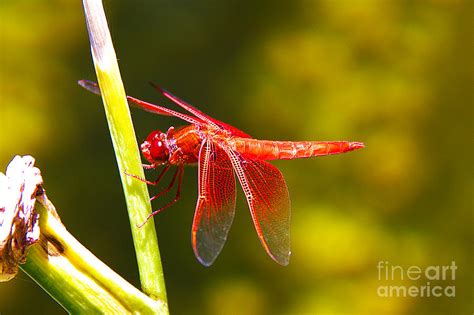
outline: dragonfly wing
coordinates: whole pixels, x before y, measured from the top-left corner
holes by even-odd
[[[282,174],[276,167],[264,161],[245,157],[236,151],[226,150],[245,194],[256,230],[260,240],[267,253],[277,262],[282,265],[288,265],[290,256],[290,202],[288,189]]]
[[[177,112],[167,108],[157,105],[140,100],[130,96],[127,96],[127,98],[129,105],[137,107],[149,112],[161,115],[169,116],[173,116],[181,119],[190,123],[198,125],[203,124],[203,122],[201,119]],[[100,87],[97,83],[87,80],[79,80],[78,84],[85,89],[95,94],[101,95]]]
[[[159,91],[164,96],[192,114],[202,120],[207,122],[212,125],[217,126],[224,129],[228,131],[233,135],[239,137],[246,138],[250,138],[252,137],[235,127],[211,117],[173,94],[162,88],[158,86],[153,83],[150,83],[153,87]]]
[[[87,80],[79,80],[78,83],[80,86],[89,91],[95,94],[100,95],[101,95],[101,93],[98,84],[94,82]]]
[[[192,230],[192,244],[194,252],[198,260],[205,266],[209,266],[213,263],[223,247],[225,242],[234,217],[236,200],[236,184],[234,175],[232,165],[225,151],[217,144],[206,138],[201,147],[199,156],[198,173],[198,199],[196,207]]]
[[[169,116],[173,116],[188,122],[192,124],[199,125],[203,124],[203,121],[196,117],[192,117],[188,115],[157,105],[147,102],[138,99],[127,95],[127,98],[129,105],[134,106],[149,112],[161,115]]]

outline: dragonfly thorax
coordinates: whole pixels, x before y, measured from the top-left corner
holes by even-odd
[[[151,132],[145,141],[141,145],[141,150],[145,158],[152,164],[157,165],[163,164],[167,162],[169,155],[169,149],[167,145],[167,135],[159,130],[154,130],[156,131]]]

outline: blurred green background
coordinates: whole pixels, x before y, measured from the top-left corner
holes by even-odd
[[[286,177],[292,200],[292,257],[289,267],[278,266],[266,255],[256,236],[244,198],[239,191],[237,215],[224,250],[213,266],[205,269],[195,260],[190,243],[190,230],[196,198],[197,168],[186,168],[182,201],[157,217],[157,226],[171,312],[177,314],[464,314],[473,312],[472,112],[473,1],[449,0],[415,1],[215,1],[108,1],[105,5],[127,93],[160,104],[170,105],[146,83],[154,81],[206,112],[261,139],[298,140],[350,140],[366,142],[365,150],[337,156],[275,163]],[[95,79],[80,1],[5,1],[0,2],[0,164],[2,171],[15,154],[32,154],[43,173],[46,188],[68,229],[97,256],[130,281],[138,286],[138,276],[124,200],[101,100],[77,86],[77,79]],[[456,286],[456,297],[378,297],[378,261],[406,267],[457,264],[456,280],[431,283]],[[26,275],[21,273],[12,282],[0,284],[0,314],[42,313],[61,314],[65,312]],[[139,142],[152,130],[182,125],[179,120],[131,110]],[[427,280],[404,280],[390,285],[425,285]]]

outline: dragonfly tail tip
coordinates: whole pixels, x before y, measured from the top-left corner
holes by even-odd
[[[354,150],[360,149],[365,147],[364,143],[360,142],[351,142],[350,145],[350,149],[351,151]]]

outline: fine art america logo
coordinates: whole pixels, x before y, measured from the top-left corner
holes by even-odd
[[[404,267],[397,265],[393,265],[386,261],[379,261],[377,265],[378,275],[378,280],[391,283],[393,284],[381,285],[377,287],[377,295],[381,297],[439,297],[443,296],[450,297],[455,297],[455,286],[453,283],[456,277],[457,266],[454,260],[448,265],[433,265],[424,267],[414,266]],[[393,285],[395,282],[398,285]]]

